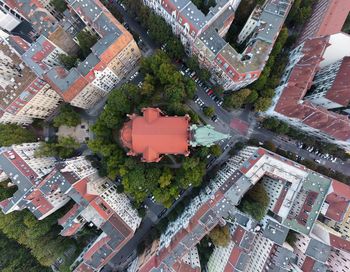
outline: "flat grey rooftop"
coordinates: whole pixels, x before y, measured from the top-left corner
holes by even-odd
[[[264,237],[265,237],[279,245],[283,245],[283,244],[285,241],[289,231],[289,229],[285,227],[280,224],[269,219],[268,220],[263,232]]]
[[[306,251],[305,254],[318,261],[324,263],[326,262],[331,252],[331,247],[317,240],[312,238],[309,243]]]

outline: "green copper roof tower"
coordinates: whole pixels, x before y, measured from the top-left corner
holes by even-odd
[[[204,146],[209,147],[213,145],[217,142],[221,140],[227,139],[231,137],[229,134],[226,134],[216,131],[213,126],[209,125],[203,126],[191,125],[190,128],[191,137],[190,140],[190,144],[192,147],[199,146]]]

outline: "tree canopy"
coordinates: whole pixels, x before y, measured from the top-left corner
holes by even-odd
[[[68,104],[66,104],[60,108],[60,112],[59,113],[53,120],[53,126],[58,127],[62,125],[65,125],[70,127],[74,127],[80,124],[81,123],[81,119],[79,114],[75,111],[73,107]]]
[[[57,142],[49,142],[51,143],[44,142],[37,151],[36,150],[35,156],[40,157],[58,157],[64,159],[72,157],[75,153],[77,148],[79,148],[80,144],[76,142],[74,138],[70,137],[59,137]]]
[[[56,10],[60,12],[64,12],[67,8],[67,3],[63,0],[51,0],[50,3]]]
[[[91,47],[96,43],[98,39],[96,35],[93,35],[89,32],[85,30],[83,30],[79,32],[76,37],[77,37],[78,42],[82,52],[83,56],[86,57],[91,53]]]
[[[68,70],[69,70],[74,67],[76,67],[78,59],[76,56],[71,56],[64,54],[59,54],[58,57],[58,59],[63,66]]]
[[[0,146],[9,146],[13,144],[18,144],[35,141],[35,136],[33,132],[18,125],[12,124],[0,124]]]
[[[223,227],[222,227],[218,225],[209,233],[210,240],[211,239],[215,246],[218,246],[225,247],[229,244],[230,240],[231,237],[230,232],[228,225],[226,225]]]
[[[224,105],[229,108],[238,109],[236,108],[241,108],[250,95],[252,91],[249,89],[245,88],[238,91],[234,92],[229,95],[225,96],[224,101]]]
[[[241,201],[241,202],[238,207],[244,212],[250,214],[255,220],[259,221],[265,216],[268,205],[270,200],[268,195],[262,184],[258,182],[258,183],[251,188],[244,196]]]

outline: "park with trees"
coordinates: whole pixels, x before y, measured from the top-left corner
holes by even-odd
[[[170,58],[161,50],[152,56],[142,60],[140,72],[145,76],[144,82],[141,88],[133,84],[125,84],[110,93],[104,110],[92,128],[96,138],[88,142],[89,148],[101,157],[101,170],[109,177],[114,180],[117,175],[122,177],[123,190],[133,198],[137,207],[150,195],[154,196],[157,201],[166,207],[170,207],[182,190],[192,186],[199,186],[205,173],[205,158],[198,147],[188,158],[168,156],[159,163],[142,163],[139,158],[130,157],[126,156],[126,152],[119,144],[119,131],[126,120],[126,114],[135,113],[140,114],[141,108],[151,106],[158,107],[169,115],[184,115],[188,113],[191,117],[196,115],[186,106],[185,101],[193,96],[195,91],[195,84],[192,80],[182,76],[171,62]]]

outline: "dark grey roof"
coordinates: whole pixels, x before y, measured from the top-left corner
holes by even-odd
[[[312,238],[309,243],[306,251],[305,254],[318,261],[324,263],[326,262],[331,252],[331,247],[317,240]]]
[[[260,28],[261,31],[258,33],[256,38],[263,40],[267,42],[272,43],[276,37],[278,33],[284,22],[286,15],[287,17],[287,13],[288,8],[291,4],[292,0],[270,0],[266,5],[263,10],[261,14],[260,21],[264,24]]]
[[[199,30],[203,28],[205,25],[208,19],[193,3],[189,0],[189,2],[181,11],[181,15],[186,18],[189,22]]]
[[[76,68],[73,68],[68,71],[66,75],[67,76],[61,77],[63,78],[60,77],[55,69],[52,69],[47,72],[46,75],[60,90],[60,91],[64,92],[81,76]]]
[[[27,177],[23,175],[21,171],[19,171],[15,165],[2,153],[1,155],[0,153],[0,170],[1,168],[18,188],[18,190],[24,192],[24,191],[28,191],[33,185],[33,184]],[[16,177],[15,179],[13,178]]]
[[[297,257],[295,253],[283,247],[277,246],[276,245],[276,250],[273,255],[272,260],[271,260],[273,264],[272,267],[272,271],[288,271],[289,265],[292,264],[296,264],[297,262]]]
[[[285,227],[280,224],[269,219],[268,218],[267,223],[263,231],[263,235],[270,240],[275,242],[276,244],[281,245],[283,244],[288,234],[289,230],[289,229]]]
[[[43,65],[39,65],[43,63],[41,61],[37,62],[32,59],[33,57],[36,53],[46,51],[43,47],[43,43],[48,40],[42,35],[41,35],[35,42],[31,44],[30,48],[23,54],[22,58],[23,60],[27,65],[37,76],[41,77],[50,67],[45,64]]]
[[[227,19],[232,15],[234,14],[234,11],[230,5],[229,7],[222,12],[212,24],[211,27],[215,29],[220,29],[224,27],[225,26],[224,24]]]
[[[237,213],[239,212],[235,213],[234,217],[236,222],[240,225],[246,227],[248,222],[249,222],[250,218],[249,220],[249,217],[241,213]]]
[[[200,40],[205,44],[207,48],[209,48],[212,53],[216,55],[219,51],[223,49],[223,48],[227,43],[224,39],[220,37],[218,33],[213,27],[210,27],[204,31],[199,37]]]
[[[106,221],[101,227],[102,230],[109,236],[110,240],[108,243],[108,245],[112,248],[116,248],[125,238],[121,232],[117,229],[108,221]]]
[[[245,231],[244,235],[239,245],[240,247],[245,249],[248,250],[249,250],[253,242],[255,237],[255,233],[249,231]]]
[[[249,261],[250,257],[247,253],[243,252],[242,251],[237,262],[235,266],[235,269],[239,271],[244,271],[244,270],[247,265]]]
[[[88,55],[88,56],[84,61],[80,62],[78,66],[77,67],[78,71],[84,76],[86,76],[100,61],[100,59],[92,53]]]
[[[328,272],[330,271],[328,267],[329,266],[325,264],[318,261],[317,260],[314,264],[311,272]]]

